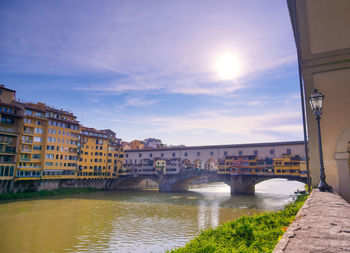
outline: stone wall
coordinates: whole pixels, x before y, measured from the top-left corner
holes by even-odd
[[[314,190],[298,213],[294,222],[289,227],[277,245],[273,252],[275,253],[290,252],[350,252],[350,204],[337,194],[333,193],[321,192],[317,190]]]

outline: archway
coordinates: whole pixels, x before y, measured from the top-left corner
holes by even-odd
[[[157,176],[153,175],[137,175],[139,176],[127,177],[123,177],[113,182],[111,188],[116,189],[120,189],[124,190],[131,189],[141,189],[151,185],[159,185],[159,179]]]
[[[338,139],[335,152],[334,157],[336,161],[338,173],[339,190],[339,193],[342,197],[348,201],[350,201],[350,181],[349,158],[349,154],[350,148],[349,150],[350,132],[350,127],[349,127],[347,128],[346,128]]]

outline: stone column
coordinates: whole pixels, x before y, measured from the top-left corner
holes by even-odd
[[[231,177],[231,181],[230,185],[231,189],[231,194],[254,194],[255,192],[255,183],[252,176],[246,175],[234,175],[232,176]]]

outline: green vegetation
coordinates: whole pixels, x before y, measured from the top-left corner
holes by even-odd
[[[283,210],[275,212],[269,212],[251,217],[245,216],[239,218],[231,222],[225,223],[215,229],[204,230],[200,235],[189,242],[182,248],[171,250],[170,252],[174,253],[195,252],[199,253],[222,252],[272,252],[277,243],[287,228],[289,224],[293,222],[298,211],[306,200],[307,195],[299,195],[296,201],[285,206]]]
[[[23,199],[31,198],[46,197],[63,195],[72,194],[83,193],[90,192],[99,191],[98,189],[90,188],[69,188],[69,189],[50,190],[50,191],[46,190],[40,191],[26,192],[10,193],[4,194],[0,194],[0,201],[6,200]]]

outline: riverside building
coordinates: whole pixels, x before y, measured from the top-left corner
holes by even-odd
[[[62,110],[58,110],[41,103],[35,104],[31,103],[22,104],[24,108],[24,116],[23,125],[21,133],[21,140],[19,153],[20,159],[17,167],[16,180],[54,179],[74,179],[78,158],[77,152],[78,148],[79,127],[79,123],[76,118],[72,113]]]
[[[15,175],[15,170],[18,159],[18,149],[20,134],[20,127],[22,123],[23,117],[23,112],[21,107],[14,102],[15,95],[15,91],[7,88],[6,89],[4,85],[0,85],[0,120],[1,124],[0,129],[0,185],[3,187],[0,187],[0,193],[2,193],[1,189],[3,188],[11,187],[12,181]]]

